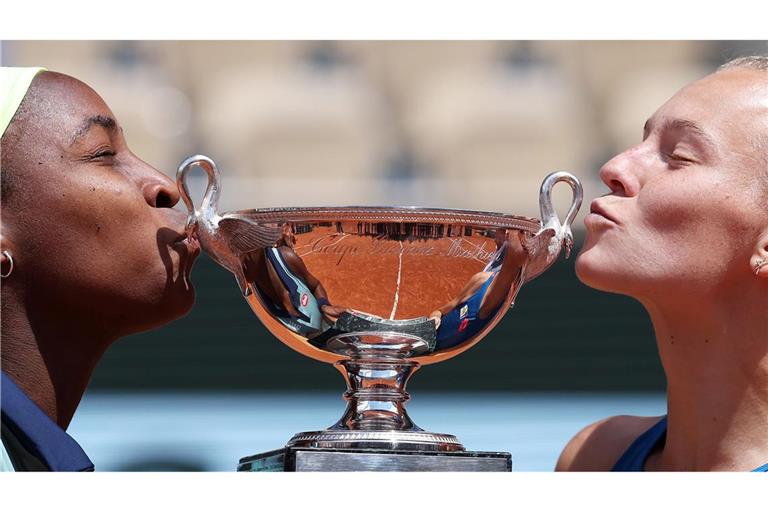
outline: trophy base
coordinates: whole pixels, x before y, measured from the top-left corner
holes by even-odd
[[[397,450],[447,452],[464,451],[464,448],[455,436],[448,434],[440,434],[417,430],[408,431],[376,430],[367,431],[338,429],[329,429],[321,431],[297,433],[286,445],[295,449],[299,447],[310,448],[335,449],[360,449]]]
[[[511,454],[503,452],[475,452],[471,451],[451,452],[432,452],[413,450],[349,449],[334,449],[303,447],[285,447],[281,449],[242,458],[239,462],[238,471],[249,472],[336,472],[359,471],[397,472],[510,472],[512,468]]]

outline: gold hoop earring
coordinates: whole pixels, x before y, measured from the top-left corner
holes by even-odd
[[[768,264],[768,260],[764,259],[761,259],[756,263],[754,267],[754,271],[755,275],[758,275],[760,270],[763,269],[761,268],[767,264]]]
[[[10,265],[8,271],[5,273],[0,272],[0,277],[5,278],[9,277],[13,271],[14,265],[13,259],[11,253],[7,250],[3,250],[2,253],[4,255],[8,258]]]

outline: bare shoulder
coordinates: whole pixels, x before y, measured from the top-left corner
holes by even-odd
[[[557,463],[556,471],[609,471],[634,440],[660,420],[662,416],[648,417],[622,415],[609,417],[591,424],[579,431],[569,442],[563,450]]]

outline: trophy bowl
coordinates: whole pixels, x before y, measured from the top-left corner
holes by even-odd
[[[219,170],[210,158],[197,154],[181,163],[176,177],[180,193],[189,211],[187,231],[215,261],[233,273],[242,294],[258,318],[276,338],[303,355],[335,366],[345,378],[347,408],[341,419],[328,429],[295,434],[286,446],[337,449],[371,449],[452,452],[465,450],[454,435],[425,432],[410,419],[403,404],[410,398],[404,387],[412,374],[420,367],[453,358],[475,345],[491,331],[515,301],[522,285],[544,272],[565,248],[567,258],[573,243],[571,225],[582,202],[582,188],[577,178],[566,172],[555,172],[545,177],[540,190],[541,220],[489,212],[409,207],[337,207],[256,209],[222,213],[217,210],[221,187]],[[558,182],[568,183],[574,197],[564,221],[560,222],[550,200],[552,188]],[[186,181],[190,172],[199,167],[207,174],[207,185],[199,208],[193,204]]]

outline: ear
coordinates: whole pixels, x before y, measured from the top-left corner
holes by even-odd
[[[763,279],[768,279],[768,230],[761,237],[750,258],[750,265],[752,273]]]

